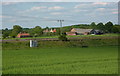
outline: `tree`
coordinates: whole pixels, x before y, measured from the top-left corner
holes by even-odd
[[[105,27],[103,23],[98,23],[97,25],[97,29],[102,30],[100,31],[105,31]]]
[[[32,29],[31,34],[32,32],[32,35],[36,37],[37,36],[41,36],[42,34],[42,28],[40,26],[36,26],[36,27]]]
[[[94,29],[96,29],[96,25],[95,22],[93,22],[89,25]]]
[[[119,32],[118,28],[114,26],[111,30],[113,34],[114,33],[119,33]]]
[[[15,38],[16,37],[18,33],[22,32],[22,27],[18,25],[14,25],[12,31],[11,36]]]
[[[56,31],[56,35],[60,35],[60,30],[59,27]]]
[[[109,21],[109,23],[108,21],[105,25],[106,32],[111,33],[112,33],[113,23]]]
[[[67,41],[68,40],[65,34],[60,35],[58,38],[60,41]]]
[[[7,38],[10,34],[11,32],[12,31],[7,28],[5,28],[5,31],[3,28],[2,32],[3,36],[2,34],[3,38]]]
[[[49,30],[49,27],[44,28],[47,29]]]

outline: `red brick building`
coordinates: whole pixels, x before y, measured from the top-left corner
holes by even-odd
[[[17,36],[17,38],[22,38],[27,37],[31,37],[29,33],[19,33]]]

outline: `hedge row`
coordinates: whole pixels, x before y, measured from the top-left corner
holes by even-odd
[[[65,41],[38,41],[38,47],[35,48],[47,48],[62,47],[76,47],[91,46],[119,46],[118,38],[112,38],[108,39],[85,39],[79,40]],[[30,48],[29,45],[29,41],[15,41],[13,42],[3,42],[2,45],[3,50],[6,49],[19,49]]]

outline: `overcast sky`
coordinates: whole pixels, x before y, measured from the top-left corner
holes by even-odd
[[[96,22],[97,23],[101,22],[105,23],[109,21],[114,22],[112,23],[117,24],[118,22],[118,2],[2,2],[2,15],[0,15],[0,16],[2,19],[2,28],[12,28],[14,24],[15,25],[20,25],[25,28],[31,28],[37,26],[41,26],[43,28],[48,26],[49,27],[59,27],[59,22],[58,24],[57,20],[62,19],[64,20],[63,25],[63,26],[67,26],[73,24],[88,24],[92,22]]]

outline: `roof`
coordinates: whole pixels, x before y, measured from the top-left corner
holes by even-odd
[[[82,29],[78,28],[74,28],[70,31],[73,32],[82,33],[89,32],[90,32],[94,29]]]
[[[66,32],[66,34],[77,34],[74,32]]]
[[[27,33],[20,33],[17,35],[22,36],[29,36],[31,34]]]
[[[50,30],[47,29],[43,30],[43,32],[50,32],[48,31]]]

